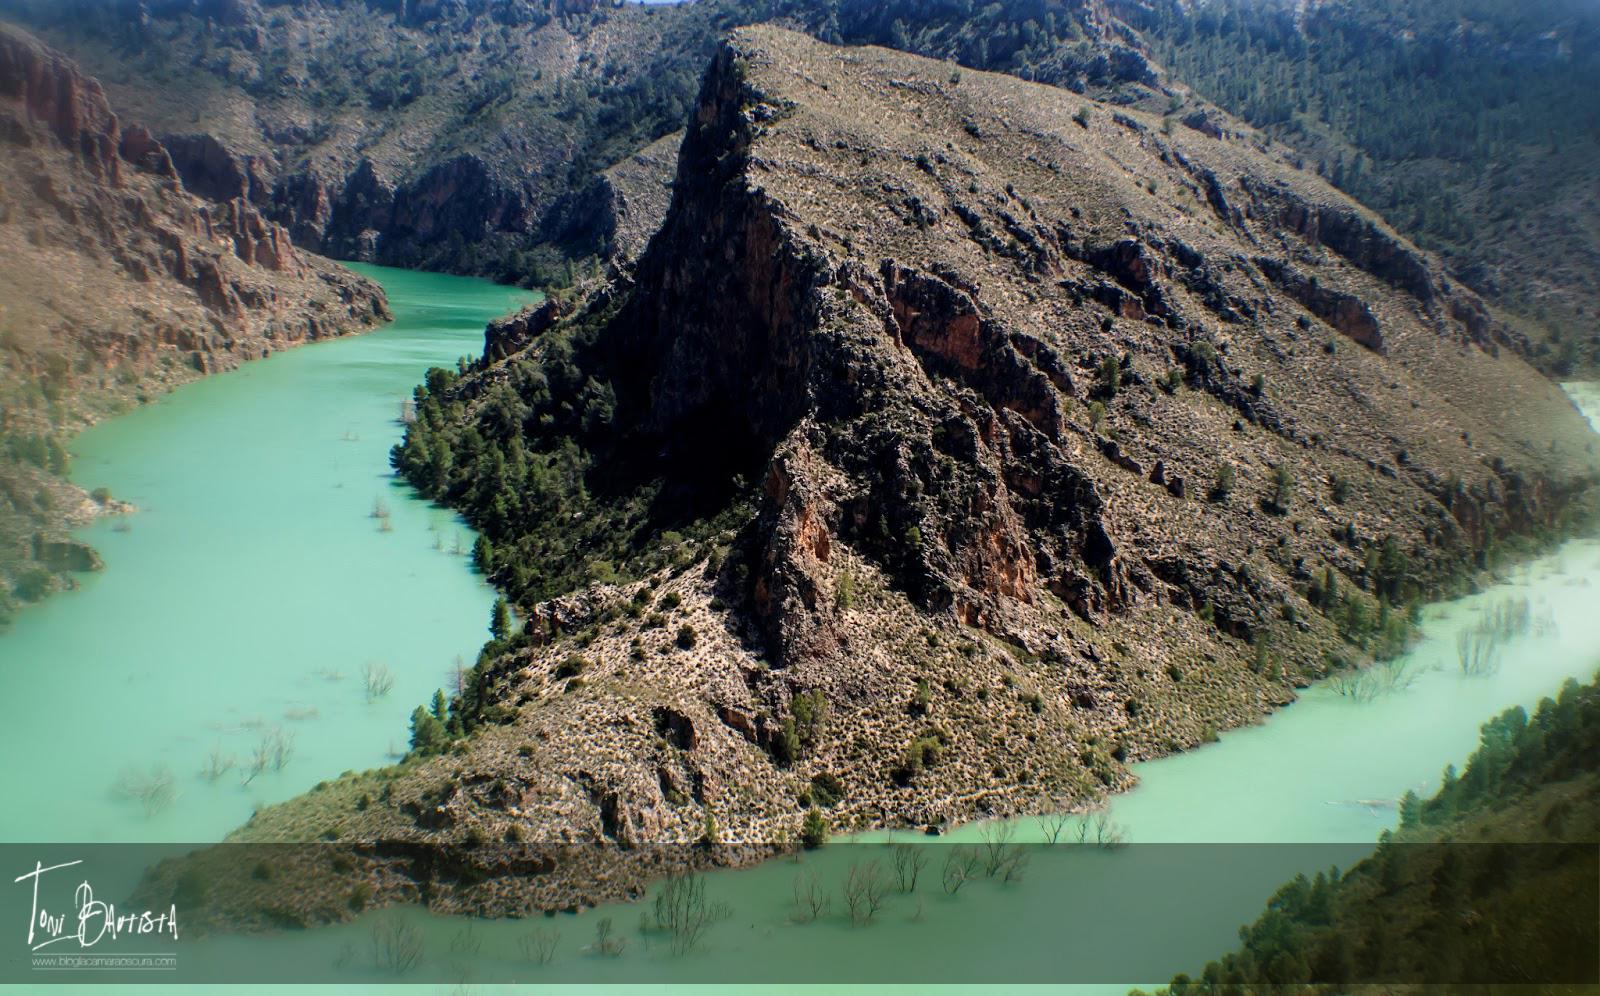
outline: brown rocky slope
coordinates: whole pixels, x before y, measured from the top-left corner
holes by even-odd
[[[1292,699],[1296,687],[1403,637],[1401,605],[1466,579],[1510,537],[1547,538],[1592,511],[1596,439],[1570,403],[1518,356],[1523,346],[1480,301],[1358,205],[1212,119],[1181,127],[1021,81],[878,49],[837,49],[774,27],[737,31],[715,57],[681,152],[670,212],[628,282],[601,291],[576,310],[500,327],[482,364],[423,404],[419,446],[447,485],[470,458],[499,476],[526,454],[587,451],[592,457],[557,526],[506,527],[515,510],[472,503],[480,476],[439,492],[464,506],[500,551],[556,542],[553,532],[638,528],[633,482],[655,481],[652,502],[718,512],[712,526],[639,531],[633,559],[558,598],[523,599],[524,633],[493,643],[451,706],[471,734],[385,771],[347,776],[291,803],[261,811],[235,839],[385,841],[374,861],[423,845],[490,842],[694,842],[713,820],[726,861],[761,853],[730,846],[795,840],[807,805],[820,806],[833,829],[922,825],[1086,803],[1129,782],[1126,762],[1192,746]],[[495,859],[480,865],[418,862],[376,895],[501,914],[628,894],[637,878]],[[514,593],[541,590],[517,554],[486,554],[496,579]],[[615,410],[577,420],[578,399],[610,392]],[[452,430],[456,463],[432,445]],[[309,916],[347,915],[337,902]]]
[[[110,107],[99,84],[61,56],[20,31],[0,25],[0,401],[0,438],[0,580],[0,602],[8,602],[8,588],[26,601],[61,582],[50,573],[94,565],[93,552],[65,541],[60,529],[102,509],[64,481],[66,437],[86,424],[180,382],[306,341],[366,328],[389,316],[381,289],[332,263],[294,248],[283,228],[267,221],[244,199],[212,204],[186,192],[164,147],[139,125],[124,125]]]

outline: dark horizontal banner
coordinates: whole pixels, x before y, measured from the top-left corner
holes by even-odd
[[[1212,985],[1305,983],[1593,985],[1600,982],[1600,849],[1591,844],[1124,845],[1113,839],[1022,845],[995,829],[966,841],[915,837],[892,843],[834,843],[813,851],[732,845],[656,846],[498,844],[443,848],[413,842],[297,845],[0,845],[0,984],[95,983],[219,984],[774,983],[1090,983],[1208,989]]]

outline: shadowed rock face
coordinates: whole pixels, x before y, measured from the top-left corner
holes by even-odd
[[[204,201],[187,192],[165,147],[140,125],[124,125],[112,110],[99,83],[83,74],[67,59],[21,32],[0,26],[0,281],[0,342],[6,374],[0,380],[6,411],[0,430],[16,434],[69,433],[114,404],[308,340],[364,329],[389,316],[381,288],[325,260],[295,249],[285,228],[266,220],[244,195],[219,202]],[[99,508],[62,482],[6,487],[0,505],[0,577],[14,576],[31,560],[55,572],[95,563],[60,543],[26,535],[35,528],[51,532]],[[30,498],[37,488],[66,489],[42,518]],[[26,400],[26,384],[41,385],[61,405],[53,411]]]
[[[1451,423],[1508,457],[1552,428],[1579,450],[1584,429],[1564,399],[1521,364],[1484,355],[1522,342],[1489,318],[1482,304],[1362,209],[1270,152],[1185,130],[1168,137],[1135,112],[1099,111],[1081,125],[1060,95],[997,77],[953,84],[929,64],[846,50],[835,73],[816,44],[754,28],[718,58],[683,151],[672,214],[638,269],[638,289],[614,329],[629,355],[646,357],[632,375],[647,430],[669,438],[689,416],[748,426],[778,453],[766,513],[776,525],[816,499],[787,453],[801,446],[850,483],[848,496],[805,507],[828,531],[883,563],[926,610],[952,609],[967,622],[995,621],[1044,586],[1086,618],[1158,593],[1146,559],[1129,548],[1148,500],[1118,501],[1127,477],[1156,464],[1208,481],[1220,456],[1245,465],[1290,464],[1306,486],[1356,456],[1376,467],[1408,453],[1407,482],[1440,511],[1434,490],[1448,476],[1484,478],[1479,454],[1438,435]],[[1207,433],[1195,402],[1153,388],[1172,371],[1237,415],[1257,457],[1237,459]],[[1536,414],[1515,429],[1485,423],[1469,384],[1514,386]],[[784,626],[811,598],[780,578],[791,555],[778,530],[765,602]],[[1405,400],[1350,413],[1335,398],[1388,379]],[[1578,466],[1535,459],[1521,473],[1564,483]],[[1372,363],[1337,348],[1341,336],[1395,363]],[[1253,524],[1258,512],[1248,503],[1211,514]],[[1085,407],[1104,405],[1106,423],[1086,426]],[[1118,369],[1114,387],[1100,370],[1108,360]],[[893,432],[865,432],[873,421],[888,421]],[[1452,555],[1449,535],[1434,554]]]
[[[1383,583],[1403,599],[1467,571],[1492,534],[1545,532],[1590,509],[1594,436],[1564,397],[1517,356],[1517,343],[1474,297],[1370,215],[1228,120],[1163,129],[1159,119],[1019,81],[876,49],[836,49],[776,28],[738,30],[711,64],[682,146],[667,219],[631,272],[569,313],[553,304],[491,329],[484,360],[451,390],[482,439],[497,438],[507,386],[602,383],[615,393],[614,436],[590,478],[654,475],[709,492],[737,472],[753,511],[712,555],[637,581],[593,585],[524,609],[527,637],[480,667],[478,694],[495,712],[456,752],[401,769],[386,805],[340,809],[373,787],[357,778],[257,817],[242,837],[280,840],[334,819],[349,839],[694,841],[712,815],[727,841],[793,840],[814,786],[828,785],[834,826],[920,825],[1076,803],[1128,784],[1124,762],[1194,745],[1215,729],[1254,721],[1343,656],[1361,655],[1312,589],[1325,576],[1374,617]],[[508,910],[627,893],[627,875],[601,884],[563,873],[538,881],[453,884],[428,894],[439,907]],[[448,801],[449,825],[418,819],[440,779],[517,785],[516,802],[470,787]],[[517,423],[515,445],[544,454],[578,443],[535,416]]]

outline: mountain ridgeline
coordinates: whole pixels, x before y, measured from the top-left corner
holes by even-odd
[[[1600,218],[1596,165],[1600,160],[1600,8],[1580,0],[1532,0],[1528,2],[1347,0],[1311,4],[1228,0],[1193,6],[1173,0],[1118,0],[1113,7],[1148,42],[1148,54],[1186,85],[1297,150],[1318,173],[1383,215],[1421,246],[1439,253],[1466,283],[1542,326],[1540,364],[1563,377],[1590,366],[1600,341],[1600,252],[1593,235]]]
[[[878,44],[1030,79],[1179,118],[1204,118],[1211,101],[1290,145],[1308,167],[1385,215],[1402,233],[1442,256],[1471,288],[1518,313],[1542,369],[1564,376],[1592,367],[1597,346],[1593,176],[1599,106],[1593,5],[1570,0],[1517,4],[1472,0],[1341,0],[1308,5],[1290,0],[1229,0],[1197,5],[1168,0],[935,0],[709,0],[670,6],[613,5],[586,0],[277,2],[210,0],[206,3],[3,0],[0,11],[25,21],[107,80],[115,100],[152,126],[192,190],[210,197],[247,199],[303,246],[332,256],[562,285],[617,248],[618,189],[600,171],[680,126],[716,37],[734,25],[775,20],[834,44]]]
[[[918,827],[1082,804],[1128,783],[1127,763],[1205,742],[1223,728],[1255,722],[1309,681],[1404,648],[1418,600],[1466,586],[1482,568],[1594,518],[1595,436],[1564,396],[1523,359],[1524,341],[1475,295],[1372,214],[1217,111],[1183,123],[1033,83],[878,48],[835,48],[790,30],[742,28],[717,49],[688,122],[666,219],[629,273],[490,326],[482,360],[430,374],[395,466],[427,495],[461,509],[482,533],[476,560],[513,602],[457,694],[418,711],[409,759],[257,814],[238,840],[297,840],[309,833],[434,845],[476,841],[727,842],[703,860],[746,861],[822,828]],[[639,873],[597,877],[587,868],[432,867],[425,899],[439,909],[549,908],[632,894],[649,854],[607,852]]]

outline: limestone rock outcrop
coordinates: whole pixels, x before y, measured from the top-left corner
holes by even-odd
[[[377,285],[294,246],[286,229],[266,219],[243,191],[215,203],[186,190],[167,148],[139,124],[124,124],[110,106],[101,85],[60,54],[20,31],[0,25],[0,365],[5,412],[0,428],[8,437],[65,437],[111,408],[144,400],[168,386],[303,342],[365,329],[389,317],[385,297]],[[0,579],[16,580],[37,564],[54,573],[92,568],[95,564],[55,537],[62,527],[82,518],[78,510],[100,508],[62,482],[40,483],[29,474],[30,487],[6,487],[0,498]],[[61,490],[46,512],[33,495]]]

